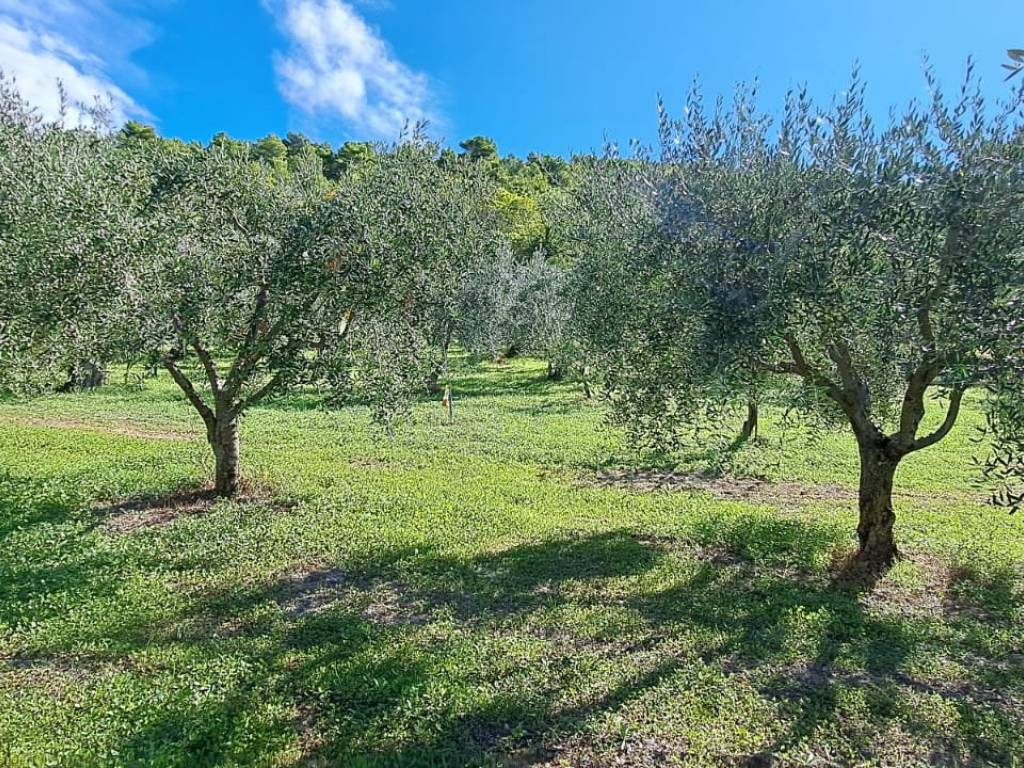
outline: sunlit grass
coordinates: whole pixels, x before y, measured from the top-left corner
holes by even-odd
[[[601,467],[645,466],[573,384],[548,384],[540,361],[518,360],[505,365],[463,363],[454,378],[456,424],[448,426],[441,404],[424,399],[392,441],[371,427],[365,407],[326,409],[309,393],[256,408],[243,423],[243,465],[250,480],[266,491],[243,503],[221,502],[192,514],[109,511],[119,501],[202,483],[212,470],[196,417],[164,376],[137,388],[114,384],[98,392],[0,404],[0,757],[18,765],[510,765],[762,765],[770,752],[783,764],[1009,764],[1024,757],[1020,701],[1024,691],[1020,575],[1024,546],[1018,521],[981,503],[972,464],[976,407],[941,446],[914,456],[900,472],[898,539],[907,557],[868,593],[839,588],[829,580],[833,561],[854,542],[855,511],[848,497],[798,504],[720,499],[702,492],[645,493],[591,483]],[[770,412],[760,441],[742,449],[736,465],[776,481],[853,488],[856,451],[848,434],[828,435],[814,444],[793,438],[780,453]]]

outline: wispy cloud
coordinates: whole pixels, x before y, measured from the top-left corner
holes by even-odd
[[[115,80],[111,72],[112,68],[128,69],[127,55],[148,40],[149,32],[143,21],[120,14],[112,3],[105,0],[0,0],[0,70],[16,79],[18,89],[24,98],[46,117],[55,118],[60,111],[60,97],[57,82],[61,83],[71,103],[66,119],[73,124],[81,119],[81,111],[74,104],[92,105],[98,97],[109,105],[112,119],[118,124],[131,117],[148,118],[148,114]]]
[[[275,66],[280,92],[287,102],[307,115],[338,118],[352,131],[378,138],[395,138],[406,124],[422,121],[437,122],[431,106],[433,98],[429,81],[425,74],[414,71],[396,58],[390,47],[351,5],[341,0],[268,0],[268,6],[290,44],[289,51],[275,53]]]

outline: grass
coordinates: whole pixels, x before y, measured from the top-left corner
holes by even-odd
[[[506,366],[463,366],[455,381],[457,424],[448,428],[438,403],[418,403],[414,423],[388,442],[370,427],[364,407],[324,410],[307,394],[256,409],[243,424],[243,462],[252,482],[268,491],[239,502],[200,503],[179,493],[209,477],[210,463],[194,414],[163,377],[138,390],[114,385],[93,393],[0,404],[0,766],[280,766],[1013,765],[1024,762],[1024,651],[1021,583],[1024,543],[1018,521],[979,502],[971,465],[974,407],[945,443],[911,458],[901,470],[898,533],[906,558],[869,590],[846,589],[832,580],[833,562],[853,545],[854,509],[847,492],[794,498],[792,488],[853,487],[857,456],[847,435],[828,436],[813,447],[793,442],[782,458],[769,439],[741,449],[741,464],[781,482],[747,499],[694,490],[658,494],[588,482],[602,469],[644,467],[572,385],[545,383],[542,362],[516,361]],[[676,457],[695,471],[700,457]]]

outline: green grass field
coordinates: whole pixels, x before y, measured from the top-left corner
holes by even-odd
[[[375,433],[362,406],[327,411],[308,395],[254,409],[243,424],[243,469],[260,492],[241,502],[198,503],[188,492],[211,474],[211,462],[195,415],[165,376],[139,389],[113,385],[94,393],[0,402],[0,766],[645,766],[1016,765],[1024,762],[1024,616],[1021,606],[1022,521],[984,505],[971,463],[979,414],[972,409],[947,441],[908,460],[898,476],[899,539],[905,558],[870,590],[840,586],[830,575],[854,541],[856,457],[852,439],[840,433],[812,446],[795,440],[780,461],[769,418],[763,440],[742,449],[737,463],[775,485],[718,480],[704,489],[649,491],[650,483],[594,482],[645,465],[572,385],[547,384],[542,362],[516,361],[508,366],[465,366],[456,373],[456,424],[446,427],[440,404],[422,401],[392,442]],[[701,456],[679,457],[684,470],[700,470]]]

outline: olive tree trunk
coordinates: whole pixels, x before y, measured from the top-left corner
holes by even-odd
[[[857,531],[859,543],[858,560],[873,569],[882,569],[891,565],[898,555],[893,533],[895,514],[892,501],[893,480],[900,459],[894,459],[882,448],[862,442],[860,446],[859,519]]]
[[[58,390],[64,393],[96,389],[104,385],[108,377],[105,368],[100,364],[87,360],[81,362],[70,370],[66,381]]]
[[[215,492],[218,496],[231,497],[237,492],[239,480],[239,440],[238,417],[230,410],[226,413],[219,408],[212,421],[208,426],[208,438],[215,457]]]

